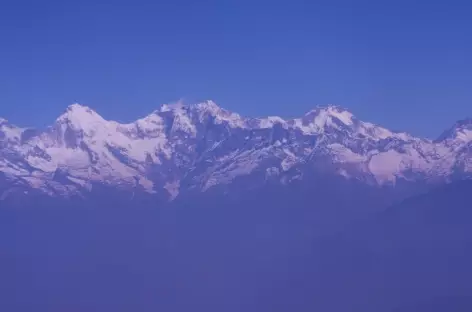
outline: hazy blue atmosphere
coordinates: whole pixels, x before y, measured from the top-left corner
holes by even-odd
[[[390,128],[409,131],[416,135],[434,137],[456,120],[472,114],[472,59],[472,23],[470,16],[472,5],[467,1],[187,1],[113,1],[60,1],[11,1],[4,3],[0,12],[0,115],[19,125],[41,126],[52,122],[67,105],[75,101],[91,106],[106,118],[128,121],[149,113],[161,104],[183,98],[190,102],[212,99],[225,108],[250,116],[281,115],[285,117],[298,116],[316,105],[332,103],[344,106],[362,119],[372,121]]]
[[[19,1],[4,2],[0,10],[0,261],[0,311],[11,312],[157,312],[314,312],[472,312],[472,303],[472,4],[468,1],[215,1],[47,1]],[[242,118],[219,107],[250,117],[280,116],[284,118]],[[180,101],[190,105],[160,105]]]

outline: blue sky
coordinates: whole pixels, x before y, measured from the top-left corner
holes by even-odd
[[[319,104],[337,104],[347,108],[360,118],[418,135],[433,137],[457,120],[472,115],[472,5],[466,1],[335,1],[245,1],[216,0],[198,1],[104,1],[98,0],[66,1],[46,0],[42,1],[10,1],[2,6],[0,13],[0,115],[19,125],[42,126],[52,122],[70,103],[77,101],[93,108],[106,118],[122,121],[129,121],[151,112],[162,104],[183,98],[189,102],[212,99],[225,108],[250,116],[279,115],[286,117],[298,116]]]

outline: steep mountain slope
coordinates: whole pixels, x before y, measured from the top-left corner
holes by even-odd
[[[405,133],[396,133],[370,123],[360,121],[347,111],[337,106],[318,107],[300,118],[285,120],[278,117],[246,118],[218,107],[215,103],[209,101],[193,105],[165,105],[148,116],[129,124],[122,124],[104,119],[90,108],[76,104],[71,105],[51,126],[44,130],[17,128],[2,119],[0,123],[0,197],[4,198],[37,192],[51,196],[80,197],[88,196],[97,186],[126,191],[132,196],[137,193],[155,194],[166,200],[213,190],[232,192],[261,187],[269,183],[285,185],[318,174],[338,176],[376,186],[390,186],[421,182],[431,183],[448,181],[468,176],[470,171],[470,138],[467,134],[469,122],[460,122],[434,142],[414,137]]]

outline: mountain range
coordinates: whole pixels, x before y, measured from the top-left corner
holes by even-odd
[[[317,107],[300,118],[285,120],[279,117],[247,118],[223,109],[210,101],[193,105],[165,105],[148,116],[128,124],[105,120],[90,108],[73,103],[50,127],[43,129],[20,128],[0,120],[0,309],[7,311],[193,311],[302,311],[417,312],[471,311],[472,214],[470,196],[472,192],[471,165],[472,120],[460,120],[434,140],[424,139],[359,120],[348,111],[338,106]]]
[[[179,103],[162,106],[148,116],[126,124],[106,120],[89,107],[77,104],[70,105],[51,126],[44,129],[20,128],[0,118],[0,196],[2,200],[36,195],[60,198],[86,198],[98,190],[106,189],[128,194],[129,199],[139,195],[158,198],[165,202],[210,193],[229,194],[261,189],[268,185],[280,187],[311,182],[315,176],[363,185],[377,189],[398,190],[407,185],[409,189],[422,188],[468,178],[472,171],[472,118],[458,121],[435,140],[421,138],[402,132],[395,132],[369,122],[362,121],[341,107],[332,105],[317,107],[299,118],[285,119],[278,117],[248,118],[221,108],[210,100],[197,104],[186,105]]]

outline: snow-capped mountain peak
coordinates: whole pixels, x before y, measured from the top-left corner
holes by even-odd
[[[214,102],[210,100],[208,100],[194,105],[198,110],[205,111],[215,115],[222,111],[223,109],[220,107]]]
[[[304,117],[310,118],[314,117],[316,122],[320,127],[324,126],[328,123],[330,123],[333,119],[337,119],[346,125],[352,125],[354,116],[352,113],[345,109],[340,106],[334,105],[328,105],[326,106],[318,106],[314,109],[306,113]]]
[[[17,143],[20,141],[21,135],[24,130],[24,129],[15,126],[10,124],[6,119],[0,118],[0,141],[12,143]]]
[[[246,127],[246,119],[237,114],[224,109],[218,106],[215,102],[210,100],[194,104],[185,104],[181,101],[171,104],[163,104],[160,109],[157,110],[153,113],[163,117],[166,114],[171,114],[174,119],[175,126],[184,130],[190,133],[195,133],[195,123],[201,123],[206,121],[209,117],[213,119],[215,123],[225,123],[232,128],[242,128]]]
[[[57,118],[54,124],[54,126],[49,129],[49,133],[68,146],[75,146],[81,142],[84,138],[88,138],[94,141],[103,141],[108,136],[113,136],[116,134],[118,123],[106,120],[96,112],[89,107],[75,103],[69,106],[64,113]],[[70,142],[75,142],[71,144]]]
[[[57,118],[56,122],[61,123],[68,123],[75,126],[86,126],[92,123],[102,122],[106,122],[100,115],[90,108],[86,106],[75,103],[76,104],[69,105],[66,110],[62,115]]]
[[[172,111],[178,111],[183,109],[187,106],[181,101],[179,101],[177,102],[168,104],[164,104],[157,110],[153,113],[165,112]]]
[[[157,113],[170,112],[170,111],[178,113],[193,111],[207,112],[213,115],[215,115],[224,110],[214,102],[210,100],[194,104],[186,104],[182,101],[177,102],[168,104],[164,104],[157,110],[154,112]]]
[[[360,120],[349,111],[337,105],[328,105],[326,106],[319,106],[308,112],[301,118],[290,121],[293,125],[304,133],[309,135],[324,134],[343,133],[352,137],[363,138],[367,138],[376,141],[383,140],[391,138],[395,138],[407,141],[413,138],[409,134],[394,132],[380,126],[368,122],[364,122]]]
[[[466,143],[472,141],[472,118],[467,118],[458,121],[449,129],[443,132],[434,142],[452,141],[456,141],[462,143]]]

